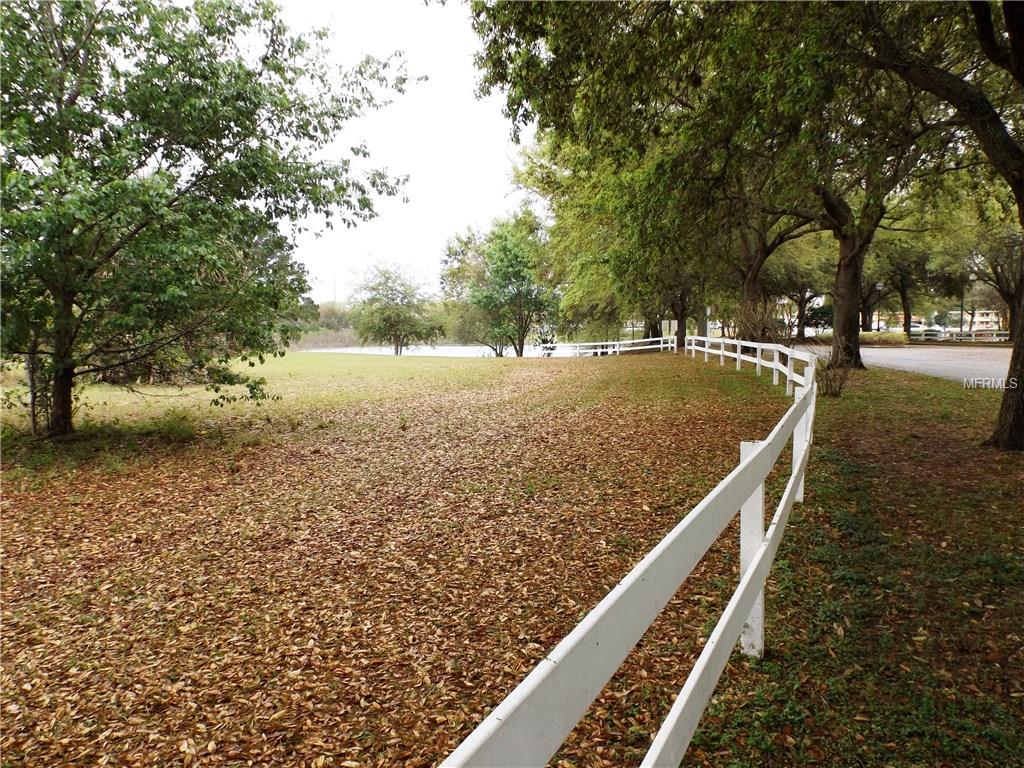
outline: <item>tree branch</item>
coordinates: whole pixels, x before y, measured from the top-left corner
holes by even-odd
[[[997,39],[993,21],[991,5],[987,0],[972,0],[969,4],[974,20],[976,35],[983,53],[992,63],[1010,73],[1018,83],[1024,86],[1024,53],[1015,54],[1010,48],[1005,46]],[[1012,7],[1017,3],[1003,2],[1003,9],[1009,29],[1014,21],[1024,27],[1024,13]],[[1018,42],[1018,47],[1024,48],[1024,38]],[[1020,35],[1022,29],[1014,30]],[[1011,45],[1015,42],[1011,34]]]

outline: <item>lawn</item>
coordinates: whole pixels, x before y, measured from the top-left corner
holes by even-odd
[[[764,436],[787,405],[781,390],[750,374],[671,355],[571,360],[401,359],[298,353],[264,368],[278,401],[213,409],[202,389],[149,396],[92,388],[81,435],[49,447],[10,437],[5,441],[3,517],[4,725],[1,745],[5,765],[394,765],[428,765],[442,759],[631,566],[737,462],[738,442]],[[1020,765],[1024,751],[1021,618],[1024,614],[1024,460],[978,447],[998,407],[996,395],[914,375],[872,370],[854,376],[843,399],[821,399],[805,503],[795,509],[768,591],[768,656],[759,663],[734,656],[687,760],[710,765]],[[735,534],[730,531],[658,619],[557,756],[565,765],[619,765],[638,762],[737,580]]]
[[[691,760],[717,766],[789,765],[900,766],[1024,766],[1024,455],[1003,453],[980,445],[991,430],[1000,399],[997,392],[963,389],[957,382],[880,369],[854,375],[842,399],[821,398],[804,504],[796,506],[774,570],[767,612],[767,657],[760,663],[735,662],[708,712],[691,749]]]
[[[269,364],[265,372],[280,402],[211,409],[202,390],[145,397],[97,387],[85,394],[95,404],[79,436],[49,447],[8,439],[3,503],[4,759],[10,765],[154,764],[180,760],[217,764],[429,764],[442,758],[736,461],[739,441],[764,435],[787,406],[781,389],[674,356],[522,361],[363,357],[301,353]],[[696,586],[658,623],[564,750],[566,759],[599,751],[614,762],[637,749],[661,712],[647,708],[659,691],[673,690],[735,574],[734,546],[731,538]]]

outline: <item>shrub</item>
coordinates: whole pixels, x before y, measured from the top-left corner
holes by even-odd
[[[906,335],[901,331],[883,331],[879,332],[860,332],[860,338],[861,344],[867,345],[884,346],[902,346],[908,343]]]
[[[818,386],[818,391],[822,396],[840,397],[850,374],[850,368],[843,367],[839,368],[829,368],[827,357],[820,357],[817,362],[816,379]]]
[[[906,335],[901,331],[885,331],[879,332],[875,331],[867,332],[861,331],[859,335],[860,344],[866,346],[903,346],[908,343]],[[821,344],[828,345],[832,344],[832,333],[821,333],[814,336],[813,340]]]

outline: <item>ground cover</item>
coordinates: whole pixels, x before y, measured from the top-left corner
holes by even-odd
[[[1024,766],[1024,456],[983,447],[998,405],[1000,394],[926,376],[879,369],[855,374],[841,400],[821,398],[804,505],[796,506],[770,582],[767,633],[768,654],[762,663],[733,662],[690,750],[692,763],[719,766],[792,765],[897,766]]]
[[[3,760],[10,765],[98,764],[430,765],[443,757],[589,609],[736,462],[739,440],[762,437],[786,407],[782,391],[746,372],[669,355],[573,360],[460,360],[303,355],[272,363],[267,376],[284,399],[260,406],[198,407],[209,395],[191,390],[173,406],[99,389],[87,396],[104,401],[80,437],[42,450],[15,439],[5,441],[3,519]],[[854,375],[842,399],[821,398],[805,504],[796,508],[768,589],[768,655],[758,663],[734,655],[686,761],[698,765],[1022,765],[1023,459],[981,447],[999,396],[927,377],[877,369]],[[729,532],[654,625],[556,757],[564,765],[620,765],[638,762],[736,582],[735,534]]]
[[[95,389],[86,398],[99,403],[74,439],[42,447],[12,438],[6,440],[3,522],[4,714],[3,759],[9,765],[256,764],[295,765],[428,764],[439,760],[736,461],[739,440],[763,436],[786,407],[782,391],[716,367],[665,355],[604,359],[510,361],[332,356],[305,352],[273,363],[266,372],[281,402],[214,410],[198,406],[210,396],[199,389],[172,401]],[[567,745],[562,758],[619,762],[639,747],[662,713],[647,705],[676,688],[734,577],[736,555],[730,542],[649,634]]]

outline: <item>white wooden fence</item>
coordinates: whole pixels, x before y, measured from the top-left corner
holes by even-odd
[[[555,345],[559,348],[569,350],[574,357],[606,355],[619,355],[625,352],[647,350],[676,351],[677,341],[675,336],[668,336],[631,340],[607,341],[595,342],[567,343]]]
[[[988,342],[1004,342],[1009,340],[1009,331],[995,330],[981,330],[968,332],[952,331],[947,333],[945,338],[955,341]],[[913,331],[910,337],[915,338]]]
[[[780,345],[687,336],[684,349],[692,355],[734,360],[738,370],[744,361],[753,363],[759,376],[766,367],[772,370],[774,384],[782,377],[795,401],[764,440],[740,444],[740,463],[663,538],[533,670],[444,761],[442,766],[543,766],[551,758],[637,642],[739,510],[741,518],[741,579],[642,763],[642,766],[675,766],[679,764],[738,638],[744,653],[755,656],[763,654],[763,588],[794,502],[802,501],[805,468],[812,439],[816,397],[815,356]],[[784,493],[766,532],[764,526],[764,481],[792,436],[792,468]]]

